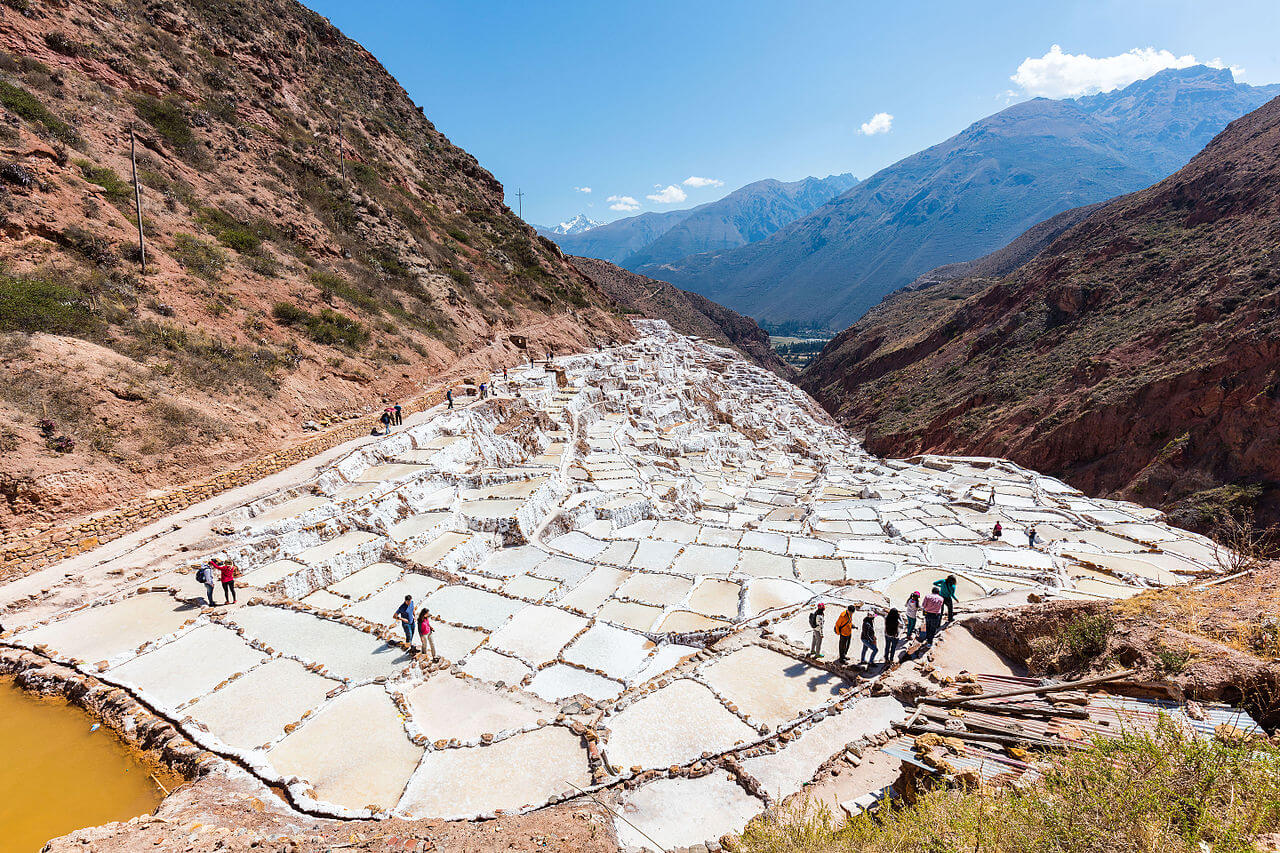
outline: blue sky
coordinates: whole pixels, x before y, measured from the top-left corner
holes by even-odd
[[[507,2],[503,0],[307,0],[309,5],[375,54],[439,128],[503,181],[513,210],[517,188],[524,189],[524,216],[528,222],[551,225],[581,212],[604,222],[646,210],[665,210],[702,203],[753,180],[851,172],[862,178],[908,154],[948,137],[972,122],[1037,92],[1055,95],[1097,89],[1168,64],[1215,60],[1242,69],[1245,83],[1280,82],[1280,3],[1275,0],[1200,2],[894,2],[644,2]]]

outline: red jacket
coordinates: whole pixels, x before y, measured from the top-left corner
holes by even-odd
[[[225,583],[229,583],[234,580],[235,572],[235,566],[224,563],[219,565],[221,582]]]

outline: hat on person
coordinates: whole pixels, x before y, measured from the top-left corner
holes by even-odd
[[[817,609],[825,609],[825,604],[821,602],[817,604]]]

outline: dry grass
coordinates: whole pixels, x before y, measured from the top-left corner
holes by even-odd
[[[922,794],[910,805],[894,805],[874,815],[862,815],[839,827],[824,806],[807,803],[753,820],[741,838],[741,848],[749,853],[834,853],[839,850],[884,853],[967,851],[971,853],[1082,853],[1096,851],[1183,853],[1253,851],[1255,838],[1280,829],[1280,749],[1269,743],[1233,744],[1190,737],[1167,723],[1153,734],[1133,734],[1058,758],[1040,781],[1028,788],[936,789]]]

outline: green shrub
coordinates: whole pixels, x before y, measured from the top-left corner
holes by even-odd
[[[38,278],[0,274],[0,330],[32,333],[39,332],[85,336],[100,329],[103,321],[93,313],[89,299],[80,291],[72,287]]]
[[[1077,661],[1089,660],[1103,653],[1106,649],[1108,641],[1115,628],[1112,618],[1105,614],[1097,614],[1078,617],[1069,622],[1059,631],[1057,639],[1066,655]]]
[[[208,279],[216,278],[225,268],[227,261],[225,253],[217,246],[210,242],[185,233],[174,234],[174,245],[170,253],[184,268],[195,274]]]
[[[897,801],[839,824],[824,803],[805,802],[766,813],[749,824],[738,842],[743,853],[884,853],[1104,853],[1203,853],[1241,853],[1256,850],[1258,837],[1280,830],[1280,748],[1266,741],[1231,743],[1190,735],[1164,720],[1154,733],[1128,733],[1115,740],[1098,740],[1091,748],[1048,758],[1050,765],[1039,782],[1023,787],[985,785],[968,791],[937,787],[922,792],[909,806]]]
[[[172,97],[162,100],[146,95],[139,95],[134,102],[135,109],[140,118],[155,129],[164,140],[179,151],[188,151],[194,144],[194,134],[180,101]]]
[[[85,179],[103,189],[105,195],[110,202],[118,206],[122,204],[133,204],[133,186],[112,169],[106,166],[97,166],[87,160],[80,159],[75,161]]]
[[[323,308],[314,315],[290,303],[278,302],[273,305],[272,316],[283,325],[300,328],[314,341],[321,344],[334,346],[357,347],[368,341],[369,333],[360,322],[328,308]]]
[[[40,124],[48,134],[69,145],[77,146],[83,143],[80,137],[70,126],[56,117],[28,91],[4,81],[0,81],[0,105],[27,121]]]
[[[448,268],[443,271],[460,286],[464,288],[468,288],[472,287],[473,283],[471,276],[465,271],[455,268]]]

